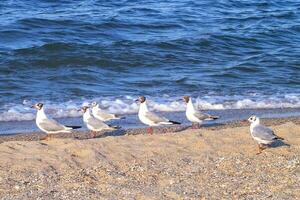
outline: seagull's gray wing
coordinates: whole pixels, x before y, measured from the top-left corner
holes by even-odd
[[[95,129],[111,129],[111,127],[110,127],[106,124],[100,120],[97,119],[93,117],[92,117],[87,120],[87,124],[88,124],[94,128]]]
[[[169,122],[169,120],[163,117],[161,117],[156,114],[152,112],[148,111],[147,113],[146,111],[145,117],[147,117],[147,118],[155,123],[168,122]]]
[[[277,137],[274,133],[272,129],[269,128],[262,125],[258,125],[253,128],[253,132],[252,133],[253,137],[255,137],[259,138],[263,140],[271,141],[277,138]]]
[[[193,114],[200,120],[215,120],[219,118],[219,116],[216,116],[204,113],[198,110],[195,110],[197,111]]]
[[[116,118],[115,117],[115,116],[116,115],[112,114],[102,111],[98,110],[96,113],[96,115],[101,116],[101,118],[106,119]]]
[[[203,120],[210,118],[210,115],[209,115],[205,113],[199,112],[201,111],[196,111],[194,114],[198,119]]]
[[[44,119],[43,121],[38,124],[45,130],[51,132],[61,131],[66,130],[66,127],[64,125],[60,124],[56,121],[52,119]]]

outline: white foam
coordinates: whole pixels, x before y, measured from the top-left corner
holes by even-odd
[[[293,94],[266,96],[255,94],[251,94],[246,98],[242,96],[203,96],[194,99],[194,104],[199,109],[208,110],[237,109],[244,109],[252,108],[256,109],[261,108],[300,108],[300,94]],[[109,112],[123,115],[137,113],[139,106],[135,101],[136,97],[128,96],[117,98],[103,98],[87,99],[80,101],[69,101],[60,103],[44,102],[47,114],[55,118],[79,117],[83,114],[78,111],[79,108],[90,103],[90,102],[95,101],[99,102],[101,107]],[[29,107],[35,103],[30,100],[25,100],[20,104],[7,104],[0,108],[0,121],[16,121],[35,120],[35,110]],[[148,103],[151,110],[166,112],[185,111],[185,105],[183,101],[178,98],[174,98],[164,95],[162,103],[161,98],[148,97]]]

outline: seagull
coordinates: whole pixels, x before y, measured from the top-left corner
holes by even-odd
[[[95,139],[96,135],[96,133],[100,131],[107,130],[115,130],[121,127],[114,126],[110,126],[106,124],[100,120],[96,118],[90,114],[90,108],[87,106],[85,106],[81,108],[81,111],[83,111],[83,120],[89,130],[91,130],[92,135]]]
[[[198,127],[199,129],[199,125],[205,120],[215,120],[219,118],[218,116],[215,116],[200,112],[200,111],[195,109],[194,105],[193,105],[191,97],[187,96],[184,96],[183,99],[187,105],[186,108],[186,116],[188,120],[192,122],[192,128]],[[196,126],[193,125],[197,124],[196,125]]]
[[[38,128],[47,134],[46,140],[50,139],[52,134],[63,133],[61,132],[67,133],[65,132],[69,133],[72,131],[70,130],[81,128],[81,126],[66,126],[59,123],[53,119],[48,118],[44,111],[44,105],[41,103],[37,103],[34,105],[30,107],[33,108],[37,109],[36,120],[36,124]]]
[[[266,149],[269,144],[276,140],[284,140],[284,138],[280,137],[275,134],[273,130],[265,126],[260,124],[260,119],[257,117],[253,115],[247,120],[251,123],[250,127],[250,131],[252,138],[258,142],[258,153],[256,154],[260,154],[262,151],[262,150]]]
[[[107,121],[115,119],[123,119],[126,117],[121,117],[117,115],[109,113],[108,113],[104,111],[100,108],[98,103],[96,102],[92,102],[91,106],[92,108],[92,113],[94,117],[102,121]]]
[[[154,113],[148,110],[148,108],[146,102],[146,97],[142,96],[140,96],[136,101],[136,102],[140,102],[139,113],[138,111],[138,116],[141,122],[149,126],[148,132],[149,134],[153,134],[153,130],[152,126],[167,125],[177,124],[181,124],[181,123],[174,121],[168,120],[167,118],[161,117]]]

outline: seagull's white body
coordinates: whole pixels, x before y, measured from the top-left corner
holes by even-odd
[[[87,109],[85,113],[83,115],[83,120],[89,130],[94,131],[112,130],[115,130],[115,128],[111,127],[100,120],[96,118],[90,114],[90,109]]]
[[[41,129],[44,132],[48,134],[54,134],[64,132],[71,132],[72,128],[71,127],[67,127],[58,123],[58,122],[53,119],[48,118],[44,111],[44,110],[43,106],[41,109],[37,111],[36,120],[36,124],[40,130]]]
[[[248,121],[251,123],[250,128],[250,132],[252,137],[258,144],[258,150],[259,150],[257,154],[260,154],[262,151],[263,150],[267,148],[266,146],[267,146],[273,142],[274,141],[279,140],[283,140],[285,139],[281,137],[276,135],[272,129],[267,127],[260,124],[260,119],[257,117],[253,115],[254,116],[249,117]]]
[[[99,104],[98,104],[92,108],[92,113],[94,117],[102,121],[107,121],[115,119],[120,119],[120,117],[118,117],[114,114],[108,113],[102,110],[99,106]]]
[[[251,136],[252,136],[254,140],[255,140],[260,144],[266,144],[264,145],[271,144],[273,141],[278,140],[284,140],[284,138],[277,136],[272,129],[260,124],[260,122],[259,118],[255,116],[252,116],[247,120],[251,122],[250,129]]]
[[[202,119],[201,121],[196,115],[197,112],[199,112],[195,109],[191,99],[191,97],[189,101],[187,104],[186,111],[186,115],[187,119],[193,123],[202,123]]]
[[[139,113],[138,111],[138,116],[141,122],[149,126],[169,125],[174,124],[174,123],[163,117],[161,117],[150,111],[149,110],[147,106],[146,101],[145,101],[141,103],[140,102]]]
[[[267,127],[266,127],[262,125],[260,125],[260,121],[257,117],[255,121],[251,123],[250,127],[250,131],[252,138],[258,142],[260,144],[270,144],[274,141],[272,139],[268,140],[262,138],[264,137],[259,137],[259,135],[257,134],[255,134],[255,129],[260,129],[262,128],[269,131],[269,132],[273,132],[272,130]]]
[[[197,123],[201,124],[203,121],[204,120],[213,120],[219,118],[216,116],[212,116],[208,114],[200,112],[199,110],[195,109],[194,104],[193,106],[192,100],[190,97],[186,107],[186,115],[187,119],[193,123]]]

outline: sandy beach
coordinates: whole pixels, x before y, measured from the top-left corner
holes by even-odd
[[[222,199],[295,199],[300,198],[300,126],[299,117],[273,120],[263,120],[264,124],[271,125],[277,134],[285,138],[285,143],[279,142],[274,144],[260,155],[256,155],[257,146],[250,136],[248,124],[240,122],[229,124],[194,129],[179,127],[157,129],[153,135],[147,135],[145,129],[128,130],[117,136],[108,135],[93,139],[86,133],[77,133],[70,135],[62,135],[49,141],[42,141],[43,134],[36,133],[1,137],[0,152],[0,199],[7,199]]]
[[[128,200],[178,200],[244,199],[251,200],[271,199],[282,200],[300,200],[300,47],[300,1],[262,1],[258,0],[244,1],[202,1],[192,0],[158,1],[85,1],[67,0],[61,1],[47,0],[5,1],[0,1],[0,177],[0,200],[117,200],[121,199]],[[279,139],[260,154],[257,142],[268,143]],[[259,122],[273,129],[278,138],[269,129],[259,126]],[[197,130],[191,127],[192,122],[202,124]],[[114,130],[110,132],[99,132],[94,135],[88,131]],[[58,133],[48,140],[46,133]],[[253,138],[250,133],[250,121]]]

